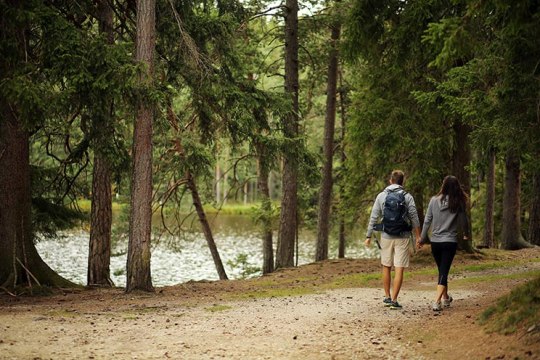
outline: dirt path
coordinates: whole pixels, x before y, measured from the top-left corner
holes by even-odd
[[[382,307],[380,289],[367,287],[324,290],[319,293],[295,296],[230,300],[225,294],[246,291],[242,286],[263,286],[262,280],[238,282],[229,290],[230,285],[221,283],[197,284],[162,289],[156,294],[125,295],[120,289],[102,290],[7,303],[0,302],[0,359],[7,359],[255,359],[376,359],[525,358],[540,358],[540,345],[533,343],[539,338],[486,334],[476,320],[479,313],[500,295],[522,280],[510,279],[493,283],[461,287],[453,291],[454,305],[439,315],[429,310],[432,282],[406,280],[400,299],[405,308],[400,311]],[[529,264],[509,267],[503,270],[505,274],[539,268],[537,261]],[[292,272],[287,272],[287,279],[294,279]],[[454,277],[475,276],[471,273]],[[347,265],[358,266],[354,260]],[[284,275],[276,274],[276,280]]]

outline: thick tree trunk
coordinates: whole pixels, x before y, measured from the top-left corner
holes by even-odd
[[[131,206],[127,269],[127,278],[126,291],[138,290],[153,291],[150,262],[151,254],[150,242],[151,238],[151,221],[152,211],[151,207],[152,191],[152,137],[153,107],[142,99],[138,106],[133,138],[133,163],[131,185]],[[148,85],[152,84],[155,41],[155,0],[137,0],[137,9],[136,60],[146,65],[146,71],[140,76],[139,83]]]
[[[506,172],[505,176],[503,202],[503,222],[501,240],[501,247],[506,250],[515,250],[530,246],[523,238],[521,232],[520,207],[520,194],[521,190],[520,169],[520,159],[518,154],[514,151],[508,151],[506,156],[505,167]]]
[[[29,144],[29,134],[24,128],[22,116],[18,111],[19,105],[14,102],[0,96],[0,286],[12,288],[21,285],[33,286],[31,284],[65,287],[77,286],[55,273],[40,257],[35,247],[33,240],[31,213],[31,194]],[[13,11],[9,16],[5,13],[0,14],[0,31],[3,37],[14,42],[19,53],[0,57],[0,82],[6,74],[11,74],[19,66],[23,66],[27,60],[25,50],[27,48],[25,32],[29,25],[24,22],[27,17],[13,18]],[[8,1],[8,6],[12,7],[15,11],[22,8],[23,1],[13,1]]]
[[[99,144],[109,140],[111,133],[111,117],[107,118],[105,124],[97,124],[105,129],[99,129],[95,132],[100,135],[95,143],[94,150],[95,156],[92,183],[92,200],[90,226],[90,236],[87,281],[87,285],[111,286],[115,286],[110,276],[111,236],[112,214],[111,177],[111,169],[107,157],[102,154]],[[113,20],[113,10],[110,6],[108,0],[100,0],[98,4],[98,17],[100,32],[107,35],[107,41],[110,45],[114,43]],[[103,109],[103,113],[111,113],[112,103],[109,101],[104,102],[106,109]]]
[[[220,280],[226,280],[228,279],[216,245],[213,236],[211,229],[209,224],[197,189],[196,184],[190,172],[186,172],[187,185],[190,190],[192,197],[193,202],[206,239],[217,271],[219,276]]]
[[[456,121],[454,125],[454,135],[455,137],[453,153],[453,175],[458,178],[465,192],[470,196],[471,192],[471,176],[468,168],[471,160],[471,153],[469,139],[470,127],[460,121]],[[473,252],[472,241],[471,223],[469,220],[469,227],[465,232],[469,240],[467,241],[463,241],[463,233],[458,233],[458,243],[460,248],[465,251],[470,253]],[[471,214],[471,205],[469,201],[467,211],[469,219]]]
[[[92,188],[91,221],[89,251],[87,282],[89,286],[97,285],[102,286],[115,286],[110,276],[111,236],[112,215],[111,176],[110,167],[107,160],[103,156],[95,155]]]
[[[540,246],[540,172],[533,173],[533,188],[531,208],[529,214],[528,241],[529,243]]]
[[[282,195],[279,232],[276,259],[276,268],[286,267],[290,267],[294,266],[294,249],[297,231],[297,198],[298,166],[297,157],[294,150],[285,154],[284,158],[282,184]],[[298,112],[299,108],[298,99],[299,82],[298,81],[298,0],[286,0],[285,17],[285,90],[291,101],[292,105],[292,109],[283,120],[283,125],[284,135],[286,139],[296,139],[298,135]]]
[[[487,175],[486,194],[485,217],[485,221],[483,239],[482,246],[486,248],[491,248],[495,247],[494,234],[494,219],[495,197],[495,185],[496,155],[495,150],[491,148],[488,155],[488,162],[489,160]]]
[[[331,47],[329,59],[327,86],[326,112],[324,132],[324,154],[321,184],[319,196],[319,202],[318,225],[315,262],[328,259],[328,241],[330,229],[330,213],[332,198],[333,176],[333,171],[334,138],[335,126],[338,69],[338,44],[340,36],[341,27],[339,23],[332,25],[331,36]]]
[[[29,149],[29,133],[23,129],[18,114],[14,113],[15,105],[6,103],[0,99],[0,205],[0,286],[12,288],[21,285],[41,285],[65,287],[72,287],[76,285],[61,277],[56,273],[41,259],[34,245],[31,220],[31,199]]]

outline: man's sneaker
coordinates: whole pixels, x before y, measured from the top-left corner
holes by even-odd
[[[434,304],[433,302],[432,309],[434,311],[442,311],[442,306],[441,302],[435,302]]]
[[[451,304],[453,300],[452,296],[448,295],[450,296],[446,299],[443,298],[442,301],[442,305],[445,307],[450,307],[450,303]]]
[[[391,298],[389,297],[385,297],[383,300],[383,302],[384,306],[388,307],[391,306],[392,302]]]
[[[390,309],[394,310],[398,310],[402,309],[402,306],[396,301],[392,301],[390,307]]]

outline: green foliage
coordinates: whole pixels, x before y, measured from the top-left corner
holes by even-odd
[[[86,220],[86,215],[77,210],[74,210],[64,206],[53,203],[46,199],[37,197],[32,199],[32,218],[34,232],[44,237],[56,237],[57,231],[70,229],[74,227],[83,220]]]
[[[243,253],[239,253],[234,260],[228,260],[227,265],[234,269],[239,268],[241,271],[241,278],[245,278],[257,273],[260,273],[261,269],[257,267],[251,265],[248,260],[248,255]]]
[[[487,325],[489,330],[505,334],[514,333],[519,329],[533,325],[537,325],[540,320],[540,275],[536,278],[512,290],[510,294],[502,297],[498,300],[496,305],[492,306],[482,313],[480,317],[481,324]]]

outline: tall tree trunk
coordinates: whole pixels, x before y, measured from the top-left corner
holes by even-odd
[[[540,172],[536,171],[533,175],[533,188],[531,208],[529,214],[528,241],[529,243],[540,246]]]
[[[294,266],[294,248],[297,230],[297,197],[298,167],[297,156],[293,150],[284,155],[282,187],[282,195],[279,232],[276,259],[276,268],[286,267],[290,267]],[[285,17],[285,91],[291,101],[292,107],[291,111],[284,117],[283,122],[284,135],[286,139],[297,139],[298,135],[298,112],[299,108],[298,97],[299,84],[298,79],[298,0],[286,0]],[[295,142],[294,149],[298,148]]]
[[[151,254],[151,223],[152,211],[151,207],[152,191],[152,139],[153,107],[141,98],[137,111],[137,117],[135,122],[133,140],[133,163],[131,187],[131,206],[127,269],[127,278],[126,291],[129,292],[136,289],[147,291],[153,291],[150,262]],[[139,81],[141,85],[152,85],[155,42],[155,0],[137,0],[137,9],[136,61],[146,64],[146,70],[141,74]]]
[[[262,270],[263,274],[271,273],[274,269],[273,244],[273,237],[271,215],[271,201],[268,183],[269,173],[269,169],[266,163],[264,145],[258,143],[256,144],[257,154],[257,161],[258,179],[257,184],[261,200],[261,209],[263,213],[261,223],[262,221],[263,253],[263,265]]]
[[[228,279],[216,245],[213,236],[211,229],[209,224],[197,189],[196,184],[191,173],[189,171],[186,173],[187,185],[190,190],[192,197],[193,202],[206,239],[217,271],[219,276],[220,280],[226,280]]]
[[[24,127],[22,115],[18,110],[20,106],[16,103],[16,99],[10,99],[0,96],[0,286],[11,288],[20,285],[29,285],[33,284],[66,287],[72,287],[76,285],[58,275],[40,257],[34,245],[31,215],[31,193],[29,143],[29,134]],[[11,53],[0,57],[0,83],[6,75],[11,76],[18,67],[24,66],[27,60],[25,50],[27,49],[26,32],[29,27],[26,16],[14,17],[18,10],[22,10],[24,2],[13,0],[6,2],[14,11],[9,14],[0,13],[0,31],[3,37],[14,42],[14,47],[19,52],[15,54]]]
[[[482,246],[486,248],[491,248],[495,247],[494,234],[494,219],[495,197],[495,181],[496,159],[496,154],[494,148],[490,148],[488,155],[488,159],[489,163],[488,166],[486,190],[485,220],[483,239]]]
[[[515,250],[530,246],[523,238],[521,232],[520,207],[521,179],[520,181],[520,159],[518,154],[511,150],[507,152],[505,164],[505,176],[503,202],[503,220],[501,240],[501,247],[506,250]]]
[[[112,105],[112,101],[106,101],[104,106],[103,113],[107,113],[111,116],[105,119],[105,124],[97,124],[104,129],[97,129],[96,133],[100,135],[94,147],[94,165],[92,181],[92,196],[89,249],[87,281],[87,285],[115,286],[110,276],[111,236],[112,215],[111,170],[107,157],[103,155],[100,149],[100,144],[110,139],[112,127],[111,121],[113,116]],[[98,14],[99,28],[101,33],[106,34],[108,44],[114,44],[113,11],[108,0],[100,0],[98,4]]]
[[[346,123],[346,91],[343,85],[342,78],[342,72],[339,72],[340,86],[339,95],[340,93],[340,103],[341,125],[341,133],[340,156],[341,164],[339,165],[343,168],[346,160],[345,145]],[[345,232],[345,216],[343,212],[344,211],[340,211],[339,231],[339,235],[338,258],[344,258],[345,256],[346,233]],[[344,201],[345,197],[345,188],[344,184],[340,184],[339,188],[340,194],[340,201]]]
[[[471,153],[469,139],[470,127],[460,121],[456,121],[454,125],[454,135],[455,137],[453,153],[453,175],[457,177],[462,185],[466,193],[470,196],[471,192],[471,175],[468,168],[471,160]],[[469,227],[465,232],[469,240],[467,241],[463,241],[463,233],[458,233],[458,243],[460,248],[469,253],[473,252],[471,226],[469,221]],[[471,205],[469,201],[467,209],[467,213],[470,220],[471,213]]]
[[[331,31],[331,48],[329,58],[327,86],[326,112],[324,132],[324,161],[322,173],[321,186],[319,196],[319,202],[318,225],[316,251],[315,261],[319,261],[328,259],[328,242],[330,227],[330,213],[332,196],[333,178],[333,171],[334,137],[335,128],[336,106],[338,70],[338,44],[340,36],[341,26],[339,23],[333,23]]]

